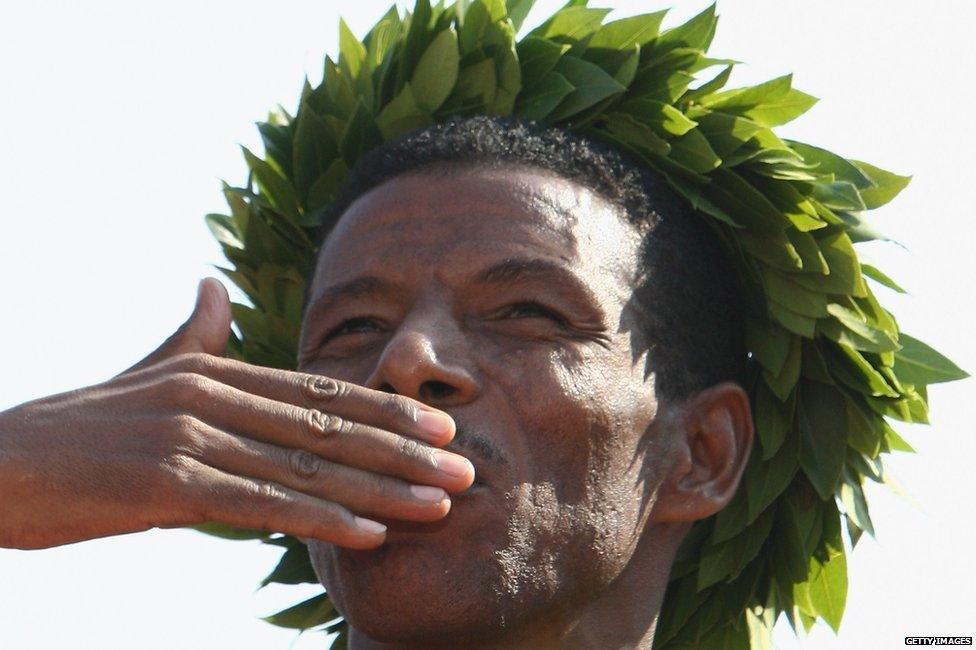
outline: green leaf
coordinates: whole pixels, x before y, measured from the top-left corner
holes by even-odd
[[[846,181],[861,189],[871,186],[871,180],[856,166],[849,161],[827,150],[811,145],[787,139],[788,146],[803,157],[805,162],[816,165],[815,169],[819,173],[826,175],[834,175],[836,179]]]
[[[514,111],[516,115],[523,119],[530,120],[542,120],[552,112],[560,103],[565,98],[575,89],[562,75],[555,72],[549,72],[537,83],[531,85],[520,94]]]
[[[718,74],[710,80],[695,88],[690,90],[683,95],[682,100],[689,102],[698,102],[716,92],[727,83],[733,70],[734,64],[729,64]]]
[[[705,195],[718,204],[728,209],[734,218],[745,225],[752,233],[780,235],[789,223],[783,214],[765,197],[735,172],[720,167],[711,174],[712,182],[704,190]]]
[[[628,113],[611,113],[606,120],[606,127],[612,135],[621,141],[627,143],[628,147],[635,149],[641,153],[651,153],[663,156],[670,151],[669,143],[657,135],[649,125]]]
[[[870,186],[861,190],[860,194],[867,209],[874,209],[887,203],[897,196],[908,184],[911,180],[911,176],[900,176],[861,161],[852,160],[850,162],[869,178],[871,182]]]
[[[429,113],[440,107],[450,94],[454,87],[458,76],[460,58],[458,48],[457,35],[453,29],[446,29],[439,33],[424,52],[415,68],[410,82],[417,105]]]
[[[429,112],[418,103],[411,83],[406,83],[400,93],[384,107],[376,119],[376,125],[387,140],[393,139],[415,129],[431,123],[432,117]]]
[[[878,416],[849,399],[847,401],[848,443],[851,448],[870,458],[876,457],[880,451],[883,431],[878,422]]]
[[[506,5],[508,16],[512,22],[513,26],[516,31],[520,29],[524,21],[534,4],[536,0],[506,0]]]
[[[231,218],[225,215],[212,213],[205,216],[205,221],[213,236],[223,245],[238,249],[243,249],[244,245],[240,238],[240,235],[234,222]]]
[[[695,79],[693,75],[683,70],[661,69],[654,67],[637,69],[634,79],[629,86],[629,95],[633,97],[663,101],[673,103],[683,94]]]
[[[821,351],[823,346],[829,343],[823,339],[816,339],[802,341],[802,364],[801,375],[806,378],[822,383],[833,384],[834,382],[827,369],[826,362]]]
[[[736,151],[753,138],[763,127],[760,125],[745,118],[720,112],[706,112],[702,114],[694,113],[688,116],[698,122],[698,129],[709,141],[716,153],[723,159]]]
[[[776,321],[788,330],[804,338],[811,339],[815,336],[817,319],[793,311],[775,302],[770,302],[768,306],[770,314]]]
[[[520,41],[517,46],[517,52],[521,67],[523,77],[530,80],[536,81],[540,80],[553,69],[561,56],[568,50],[571,46],[534,36],[528,36]]]
[[[832,498],[840,479],[845,460],[847,443],[847,431],[846,408],[842,395],[834,388],[817,382],[803,381],[800,386],[797,408],[801,439],[800,464],[811,483],[824,500]]]
[[[293,167],[296,191],[303,200],[307,197],[309,188],[325,169],[329,167],[338,155],[338,144],[334,135],[326,123],[307,103],[299,110],[293,150]]]
[[[875,534],[868,507],[860,480],[855,475],[848,467],[844,469],[844,479],[840,486],[839,495],[847,516],[853,521],[858,528],[874,536]]]
[[[670,157],[676,162],[698,173],[706,173],[718,167],[722,161],[711,147],[707,139],[697,130],[689,130],[685,134],[670,140],[671,148]],[[728,177],[722,182],[729,182]]]
[[[775,375],[780,374],[789,355],[793,337],[780,328],[768,326],[755,320],[749,319],[746,323],[746,344],[749,351],[754,354],[757,359],[766,370]]]
[[[522,73],[513,41],[507,45],[497,49],[495,58],[498,86],[495,97],[488,109],[489,114],[494,115],[507,116],[512,113],[518,95],[522,88]]]
[[[337,613],[329,599],[327,594],[323,593],[277,613],[263,618],[267,622],[279,627],[304,630],[326,622],[336,617]]]
[[[268,200],[272,207],[285,216],[297,221],[300,216],[298,201],[291,185],[279,172],[245,148],[242,148],[247,164],[257,181],[261,194]]]
[[[790,336],[790,343],[787,357],[780,372],[776,374],[767,371],[763,372],[763,378],[776,396],[784,402],[789,398],[801,373],[802,349],[799,337]]]
[[[904,289],[888,276],[877,268],[869,264],[861,262],[861,270],[863,274],[882,285],[902,294],[908,293]]]
[[[652,41],[658,36],[660,27],[667,10],[627,17],[604,24],[592,37],[587,44],[588,49],[632,50],[635,45],[643,46]]]
[[[856,186],[846,181],[835,181],[833,182],[820,182],[812,184],[813,196],[825,206],[832,209],[841,210],[864,210],[865,206]]]
[[[343,158],[350,167],[366,152],[382,143],[383,136],[364,102],[360,101],[357,105],[340,138],[340,148]]]
[[[353,81],[357,79],[363,67],[366,57],[366,50],[364,46],[352,32],[344,20],[340,18],[339,25],[339,38],[340,50],[339,65],[349,80]]]
[[[404,83],[415,68],[419,59],[432,38],[431,28],[434,19],[434,15],[429,0],[416,0],[414,8],[407,21],[407,32],[400,43],[397,76],[397,88]],[[480,4],[480,0],[476,0],[468,14],[474,14],[476,7]]]
[[[830,269],[824,256],[817,244],[816,240],[809,233],[787,228],[786,234],[801,260],[801,268],[804,273],[811,273],[819,275],[827,275]],[[827,286],[816,280],[809,283],[797,282],[806,288],[818,291],[828,291]]]
[[[687,48],[705,51],[714,36],[717,19],[715,12],[715,5],[714,3],[700,13],[682,25],[664,31],[654,43],[653,54],[658,55],[676,48]]]
[[[887,448],[893,451],[900,451],[908,453],[915,453],[915,449],[906,441],[892,428],[884,422],[885,435],[884,440]]]
[[[755,86],[728,90],[702,99],[700,103],[711,109],[740,115],[767,127],[781,125],[794,119],[808,110],[816,103],[817,99],[792,88],[792,75],[786,75]]]
[[[870,325],[862,315],[841,304],[832,303],[827,306],[827,311],[846,328],[861,338],[871,343],[874,349],[866,350],[875,352],[894,351],[898,349],[899,343],[889,334]],[[866,349],[861,347],[853,346],[857,349]]]
[[[779,305],[797,314],[813,318],[827,317],[827,296],[823,293],[812,291],[793,281],[792,277],[769,268],[765,266],[763,276],[767,293],[770,299]]]
[[[774,456],[782,444],[789,430],[793,417],[793,404],[792,400],[785,404],[781,403],[774,395],[764,381],[758,381],[754,392],[754,413],[756,434],[762,450],[762,460],[768,460]]]
[[[570,6],[559,11],[530,33],[528,35],[573,45],[582,41],[599,29],[603,19],[611,10],[607,9],[595,9],[584,6]]]
[[[760,124],[771,127],[781,125],[793,120],[806,112],[817,103],[818,99],[814,97],[795,89],[791,89],[785,96],[777,100],[760,104],[743,112],[744,116]]]
[[[271,573],[260,582],[259,589],[272,583],[287,584],[300,584],[305,583],[318,584],[319,581],[311,565],[306,545],[300,542],[296,542],[289,546]]]
[[[789,498],[778,499],[773,537],[770,547],[773,570],[773,577],[784,592],[792,592],[794,584],[804,582],[808,573],[809,557],[805,548],[806,533],[800,519],[800,514]]]
[[[755,522],[738,535],[721,543],[707,546],[703,549],[699,567],[697,588],[701,590],[722,580],[731,580],[738,576],[748,562],[755,558],[770,532],[774,519],[772,510],[765,510]]]
[[[324,208],[336,198],[340,188],[348,174],[349,168],[343,159],[337,158],[316,180],[309,189],[306,205],[307,211],[300,224],[307,227],[318,227],[320,218],[319,211]]]
[[[860,271],[860,265],[849,236],[841,232],[817,236],[817,244],[829,268],[829,273],[821,286],[833,293],[839,293],[856,296],[866,296],[866,290]],[[803,278],[796,281],[807,287],[817,289],[805,283],[812,282],[812,278]]]
[[[643,99],[629,100],[619,106],[619,111],[633,115],[653,128],[661,137],[682,136],[694,129],[697,123],[689,119],[672,105],[660,101]]]
[[[809,603],[817,614],[827,622],[836,633],[838,631],[845,608],[848,583],[847,576],[846,555],[842,552],[829,558],[826,562],[822,562],[815,558],[811,558],[810,573],[805,584]]]
[[[829,356],[830,362],[829,366],[832,376],[836,377],[839,381],[856,391],[866,395],[891,397],[897,399],[900,395],[888,383],[885,379],[858,350],[845,346],[826,346],[826,352]]]
[[[567,96],[549,117],[549,121],[554,122],[566,119],[606,98],[623,92],[625,88],[598,66],[573,56],[565,55],[555,65],[555,71],[562,75],[575,89]]]
[[[950,360],[921,341],[901,332],[898,340],[902,347],[895,352],[895,360],[894,371],[900,381],[915,385],[924,385],[957,380],[966,378],[970,376]]]
[[[743,477],[743,486],[746,492],[748,505],[747,514],[748,520],[752,520],[771,505],[780,496],[795,477],[799,464],[798,437],[795,432],[787,432],[783,442],[773,457],[759,461],[758,452],[746,467]]]
[[[266,156],[274,161],[285,177],[290,177],[292,173],[292,134],[290,126],[274,124],[267,122],[257,124],[265,149]],[[269,118],[273,117],[274,113]]]

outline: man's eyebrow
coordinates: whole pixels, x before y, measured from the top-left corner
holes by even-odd
[[[303,315],[303,320],[321,315],[328,314],[339,303],[343,301],[369,297],[384,293],[390,293],[396,291],[399,285],[375,276],[360,276],[347,281],[335,284],[326,288],[308,304]]]
[[[537,258],[508,258],[492,265],[478,272],[473,279],[475,283],[488,284],[500,284],[511,283],[525,279],[568,279],[572,282],[578,283],[576,276],[563,266],[548,260]]]
[[[567,287],[581,295],[596,309],[600,309],[600,302],[594,292],[575,274],[566,267],[553,261],[539,258],[508,258],[483,269],[474,276],[473,281],[480,284],[513,284],[523,280],[539,280],[549,282],[554,288]]]

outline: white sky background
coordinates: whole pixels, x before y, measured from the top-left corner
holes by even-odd
[[[0,337],[0,410],[36,397],[104,381],[144,356],[186,319],[198,280],[224,259],[202,221],[204,213],[224,210],[218,179],[242,183],[246,173],[237,143],[260,150],[255,123],[277,102],[293,110],[305,73],[317,83],[324,53],[337,51],[337,7],[329,2],[21,2],[5,6],[0,21]],[[976,75],[976,6],[965,0],[932,2],[724,0],[713,55],[744,60],[731,85],[759,82],[792,71],[797,87],[822,99],[820,105],[779,132],[900,173],[914,173],[914,181],[896,201],[873,215],[877,227],[906,246],[872,245],[860,251],[912,292],[907,298],[879,289],[881,300],[896,312],[904,330],[932,344],[970,372],[976,371],[976,294],[973,283],[976,132],[971,115]],[[279,550],[176,530],[117,537],[43,551],[0,550],[0,645],[4,648],[322,648],[325,638],[276,629],[257,619],[317,592],[315,586],[252,591],[275,563]],[[933,427],[897,427],[920,453],[895,457],[888,466],[913,498],[907,501],[880,489],[869,492],[878,541],[865,537],[849,560],[851,587],[840,637],[824,627],[797,643],[787,625],[777,629],[778,648],[898,648],[906,635],[976,635],[976,526],[971,498],[976,452],[976,380],[931,388]],[[358,0],[341,10],[355,32],[361,35],[384,12],[386,1]],[[707,3],[678,0],[667,25],[690,16]],[[606,2],[623,15],[665,6],[655,2]],[[535,20],[562,2],[539,1]]]

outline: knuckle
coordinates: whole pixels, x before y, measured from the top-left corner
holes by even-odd
[[[304,396],[313,401],[322,402],[327,402],[337,398],[341,398],[347,393],[348,389],[344,383],[326,376],[312,375],[306,375],[301,382],[302,392]]]
[[[196,372],[199,366],[198,357],[203,356],[201,353],[191,352],[183,352],[172,357],[165,362],[167,367],[174,372]]]
[[[181,503],[189,493],[196,481],[195,462],[188,456],[178,453],[171,453],[161,458],[152,476],[149,480],[152,485],[152,493],[160,500],[165,503]]]
[[[287,494],[283,488],[274,482],[259,480],[249,484],[250,496],[262,503],[268,505],[273,504],[278,505],[287,500]]]
[[[312,453],[302,449],[293,449],[288,452],[288,466],[291,473],[303,480],[307,480],[317,478],[323,474],[324,464],[321,458]]]
[[[206,443],[203,432],[204,424],[189,413],[179,412],[163,420],[162,424],[146,442],[146,452],[155,458],[169,459],[177,455],[194,456],[199,456]]]
[[[365,482],[364,491],[369,500],[377,502],[387,502],[395,499],[397,492],[393,487],[391,479],[381,476],[372,476]]]
[[[202,375],[191,372],[178,372],[170,375],[165,383],[164,394],[172,404],[181,404],[194,403],[204,394],[209,391],[212,380]]]
[[[348,425],[346,421],[339,417],[331,414],[325,413],[316,409],[306,409],[303,414],[303,422],[307,432],[310,437],[316,440],[324,438],[337,433],[342,433],[346,432]]]
[[[417,408],[399,396],[394,394],[388,394],[383,400],[382,409],[391,417],[395,423],[399,424],[408,423],[413,424],[417,419]]]
[[[413,461],[428,465],[435,466],[436,464],[430,449],[419,442],[410,438],[401,437],[397,440],[396,449],[399,455]]]

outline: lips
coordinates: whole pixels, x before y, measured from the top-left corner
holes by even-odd
[[[447,445],[445,449],[463,456],[471,462],[475,470],[475,477],[471,486],[460,495],[473,491],[493,488],[499,477],[500,471],[508,465],[508,461],[495,442],[489,437],[458,421],[456,437]]]

